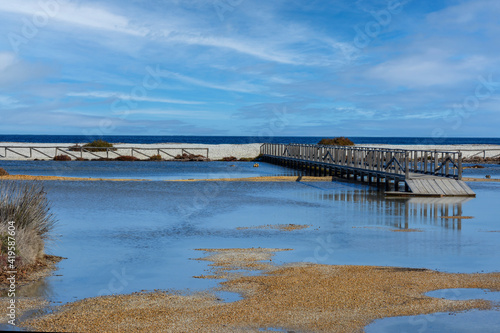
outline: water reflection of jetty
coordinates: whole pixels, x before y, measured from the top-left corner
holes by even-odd
[[[313,200],[328,201],[333,201],[341,210],[344,206],[346,211],[352,210],[352,204],[362,206],[362,211],[370,215],[370,221],[376,224],[389,226],[400,229],[408,229],[413,228],[419,225],[430,225],[439,226],[449,229],[461,230],[462,219],[464,218],[462,204],[472,199],[465,197],[417,197],[388,199],[379,193],[372,191],[357,190],[353,191],[344,191],[336,193],[331,193],[315,191],[308,191],[301,194]]]

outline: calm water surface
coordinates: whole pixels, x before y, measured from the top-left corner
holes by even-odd
[[[0,161],[0,166],[13,175],[28,175],[102,178],[113,179],[125,178],[132,179],[167,180],[176,179],[199,179],[255,177],[262,176],[277,176],[296,175],[297,171],[279,166],[260,162],[258,168],[254,167],[255,162],[172,162],[153,162],[143,161],[129,162],[111,161],[107,162],[99,161],[71,161],[67,162],[55,161]],[[487,174],[496,179],[500,178],[500,164],[480,164],[484,168],[476,169],[466,169],[462,172],[464,177],[484,178]],[[473,166],[478,164],[463,164],[467,167]]]
[[[377,192],[362,185],[332,182],[299,183],[227,182],[82,182],[54,181],[44,183],[47,192],[59,221],[56,231],[58,238],[50,247],[50,253],[65,257],[54,275],[23,292],[28,295],[44,295],[54,302],[67,302],[100,295],[159,289],[199,290],[216,286],[218,281],[192,278],[207,272],[209,262],[192,260],[204,256],[197,248],[243,248],[250,247],[293,248],[293,251],[278,253],[274,261],[278,263],[304,261],[326,264],[379,265],[413,267],[421,267],[450,272],[486,272],[499,271],[500,253],[500,226],[495,208],[500,200],[500,183],[470,183],[471,188],[478,194],[476,199],[458,198],[386,199]],[[273,230],[236,230],[240,227],[290,223],[311,225],[307,229],[285,232]],[[494,323],[495,314],[488,316],[487,312],[477,311],[483,323]],[[441,216],[472,216],[472,219],[442,219]],[[282,171],[266,168],[259,169],[278,173]],[[417,229],[412,232],[394,232],[409,229]]]
[[[297,174],[295,170],[265,163],[259,163],[259,167],[254,167],[255,162],[176,162],[172,161],[164,162],[148,162],[142,161],[130,162],[76,161],[64,162],[56,161],[1,161],[0,166],[7,170],[11,175],[27,175],[101,178],[112,179],[138,179],[161,180],[186,179],[242,178],[264,176],[280,176]]]

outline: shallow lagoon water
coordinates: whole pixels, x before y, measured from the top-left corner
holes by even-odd
[[[488,174],[492,179],[500,179],[500,164],[480,164],[479,165],[483,166],[483,168],[475,168],[467,169],[463,170],[463,176],[465,177],[482,178],[484,179]],[[468,164],[464,164],[464,166],[469,167],[473,166],[478,165],[478,164],[474,164],[466,163]]]
[[[493,184],[486,186],[471,185],[478,193],[478,198],[384,199],[379,193],[361,185],[325,182],[310,184],[301,183],[221,182],[146,182],[81,182],[53,181],[44,183],[59,223],[55,232],[60,236],[51,247],[51,253],[69,258],[60,262],[57,276],[49,277],[40,288],[54,300],[65,302],[101,294],[126,293],[142,290],[190,288],[196,290],[216,285],[216,281],[191,278],[207,269],[207,262],[190,260],[205,255],[196,248],[262,247],[293,248],[293,251],[280,252],[275,257],[278,262],[307,261],[328,264],[379,265],[414,267],[422,267],[451,272],[485,272],[498,271],[500,249],[498,220],[491,208],[500,198],[500,186]],[[287,232],[276,230],[236,230],[240,227],[290,223],[311,225],[306,229]],[[474,216],[473,219],[442,219],[441,216],[455,215]],[[414,232],[394,232],[394,230],[419,229]]]
[[[489,310],[471,310],[462,312],[450,313],[437,313],[425,315],[413,316],[405,316],[381,319],[373,322],[365,328],[366,333],[386,332],[390,333],[411,332],[442,332],[459,333],[474,332],[497,333],[500,326],[500,291],[492,291],[481,289],[472,289],[447,289],[437,290],[426,293],[427,296],[456,300],[485,299],[493,302],[493,308]]]
[[[326,264],[378,265],[428,268],[448,272],[486,272],[499,271],[500,253],[500,224],[494,210],[500,199],[500,183],[470,183],[471,188],[477,193],[477,198],[431,198],[387,199],[374,189],[362,185],[336,182],[275,182],[93,182],[51,181],[44,184],[59,223],[55,232],[59,237],[50,247],[49,253],[65,257],[54,275],[23,291],[27,295],[45,295],[50,301],[63,303],[94,296],[160,289],[190,290],[195,291],[217,286],[217,280],[192,278],[207,273],[209,262],[194,260],[205,255],[196,248],[244,248],[248,247],[289,248],[294,250],[277,253],[273,260],[276,264],[304,261]],[[311,225],[306,229],[290,231],[251,229],[239,231],[235,228],[288,223]],[[441,216],[472,216],[472,219],[442,219]],[[227,295],[227,301],[238,300]],[[393,230],[411,230],[407,232],[397,232]],[[483,318],[486,312],[478,311]]]
[[[490,333],[498,333],[500,325],[500,309],[494,309],[492,310],[473,310],[456,313],[438,313],[427,315],[397,317],[380,319],[365,327],[365,333],[377,333],[381,332],[388,333],[426,333],[430,332],[439,333],[469,333],[473,332]]]
[[[67,162],[57,161],[10,161],[0,161],[0,166],[7,170],[10,174],[17,175],[57,176],[68,177],[88,177],[112,179],[124,178],[129,179],[168,180],[177,179],[199,179],[255,177],[262,176],[277,176],[296,175],[297,171],[279,166],[266,163],[260,163],[258,168],[253,168],[254,162],[190,162],[168,161],[159,162],[141,161],[132,162],[114,161],[71,161]],[[485,168],[479,169],[463,169],[463,177],[485,178],[488,174],[494,179],[500,178],[500,164],[479,164]],[[463,166],[470,167],[476,164],[468,163]]]
[[[278,176],[295,175],[297,171],[279,166],[265,163],[259,163],[259,167],[254,167],[255,162],[191,162],[169,161],[158,162],[144,161],[129,162],[117,161],[70,161],[66,162],[58,161],[1,161],[0,166],[7,170],[11,175],[26,175],[94,178],[117,179],[137,179],[160,180],[187,179],[241,178],[264,176]]]

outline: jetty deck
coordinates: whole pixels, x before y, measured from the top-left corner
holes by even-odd
[[[268,162],[304,171],[304,175],[317,176],[331,176],[343,179],[362,182],[383,189],[389,195],[440,196],[475,196],[475,194],[466,183],[462,181],[462,153],[446,151],[389,149],[357,147],[288,144],[290,145],[265,143],[261,147],[261,154],[263,159]]]

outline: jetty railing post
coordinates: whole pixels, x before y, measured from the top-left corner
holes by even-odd
[[[405,179],[410,179],[410,178],[409,174],[410,176],[409,161],[409,152],[406,152],[405,155]]]
[[[437,167],[438,169],[438,153],[435,151],[433,152],[434,156],[434,164],[432,172],[434,175],[436,172]]]
[[[460,151],[458,154],[458,180],[461,180],[462,178],[462,154]]]
[[[449,158],[450,158],[449,154],[447,154],[442,158],[445,158],[445,162],[444,160],[445,166],[445,176],[448,177],[449,175]]]

